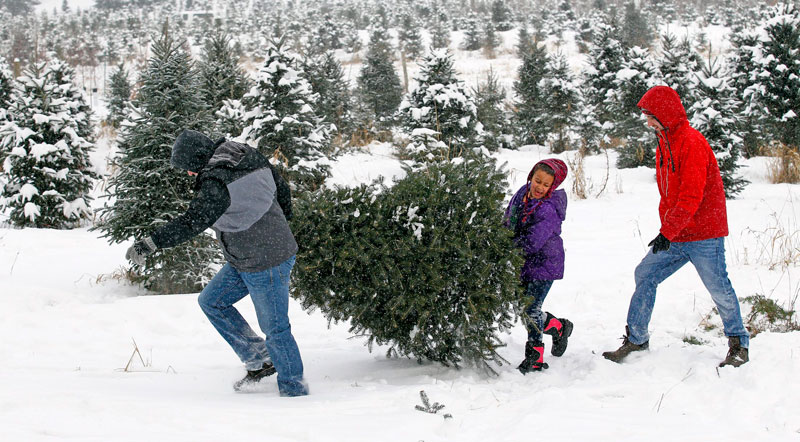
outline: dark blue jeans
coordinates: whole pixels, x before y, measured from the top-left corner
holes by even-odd
[[[200,294],[198,301],[202,309],[212,324],[233,349],[248,370],[255,370],[271,359],[277,372],[277,380],[279,391],[282,396],[298,396],[308,394],[308,390],[303,378],[303,365],[297,344],[292,334],[288,316],[289,280],[296,257],[292,257],[279,265],[260,272],[240,272],[227,263]],[[249,294],[253,303],[260,328],[267,335],[265,340],[255,333],[233,305]]]
[[[715,238],[707,240],[690,242],[673,242],[668,250],[654,254],[650,250],[635,270],[636,289],[630,302],[627,319],[630,333],[629,340],[636,345],[649,341],[648,325],[650,321],[655,301],[657,286],[688,262],[693,264],[716,306],[721,318],[726,336],[738,336],[742,347],[749,348],[749,334],[743,325],[738,298],[728,277],[725,260],[724,238]]]
[[[525,310],[526,317],[525,324],[528,331],[528,341],[535,342],[541,342],[543,337],[544,322],[546,315],[542,310],[543,303],[553,283],[553,280],[534,280],[527,282],[526,290],[526,296],[529,297],[531,302]]]

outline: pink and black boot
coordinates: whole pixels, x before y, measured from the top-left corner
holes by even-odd
[[[572,322],[564,318],[557,318],[549,312],[546,312],[546,318],[543,333],[551,335],[553,340],[553,345],[551,349],[551,354],[558,357],[562,356],[566,350],[568,343],[568,339],[572,332],[573,328]]]
[[[533,371],[540,371],[548,368],[548,364],[543,362],[543,357],[544,345],[542,342],[528,341],[525,347],[525,358],[518,367],[518,369],[523,375]]]

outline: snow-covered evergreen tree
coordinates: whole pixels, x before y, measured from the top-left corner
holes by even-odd
[[[467,19],[465,25],[464,34],[464,38],[461,45],[461,49],[468,51],[474,51],[479,49],[483,46],[484,36],[481,31],[481,28],[479,24],[479,20],[474,14]]]
[[[704,135],[715,153],[719,166],[726,195],[729,199],[739,193],[748,182],[736,173],[739,166],[737,162],[741,155],[742,139],[737,130],[737,111],[740,107],[735,90],[722,75],[722,70],[715,60],[710,59],[703,67],[693,83],[696,99],[695,104],[686,110],[692,126]]]
[[[125,68],[124,63],[120,63],[112,74],[110,80],[110,86],[107,104],[108,110],[106,121],[112,128],[118,128],[123,120],[127,118],[129,114],[128,106],[131,98],[131,85],[128,79],[128,73]]]
[[[743,31],[732,36],[731,40],[733,48],[729,53],[727,62],[728,68],[727,76],[731,79],[731,85],[736,91],[736,95],[741,98],[741,105],[737,112],[738,116],[738,131],[743,139],[743,152],[745,156],[752,157],[761,154],[762,147],[767,144],[768,128],[770,118],[769,111],[764,103],[763,96],[766,90],[763,86],[758,75],[761,70],[758,61],[761,57],[760,39],[757,33],[748,31]]]
[[[329,51],[322,55],[314,58],[305,59],[303,63],[303,73],[317,97],[315,108],[316,114],[326,122],[334,125],[333,131],[341,137],[349,133],[353,126],[352,99],[344,74],[342,67],[333,52]]]
[[[473,90],[473,94],[477,111],[477,119],[483,126],[484,134],[483,145],[490,150],[495,150],[500,147],[510,149],[513,145],[513,132],[505,109],[506,91],[500,84],[498,76],[490,69],[484,82],[479,83]]]
[[[75,227],[91,215],[88,195],[96,175],[91,169],[89,154],[93,147],[90,116],[85,98],[72,82],[72,69],[55,59],[51,64],[40,63],[32,66],[19,80],[8,110],[11,120],[5,122],[0,130],[0,147],[5,153],[3,169],[0,173],[0,182],[5,182],[0,199],[0,210],[8,210],[10,221],[14,226],[61,229]]]
[[[494,53],[495,49],[499,47],[502,43],[501,37],[497,33],[494,23],[487,21],[485,24],[483,32],[483,48],[486,55],[490,58],[494,58]]]
[[[206,103],[212,111],[221,109],[225,100],[240,100],[249,89],[250,83],[245,73],[239,65],[237,56],[234,52],[231,37],[227,34],[218,30],[213,33],[206,39],[201,59],[198,65],[202,84],[203,96]]]
[[[329,161],[325,154],[330,150],[330,126],[315,112],[318,96],[300,71],[297,56],[286,50],[281,42],[275,42],[268,48],[265,61],[256,75],[255,84],[242,99],[242,104],[245,109],[243,124],[244,128],[237,140],[255,147],[266,156],[272,158],[286,170],[287,179],[294,190],[312,190],[318,188],[328,175]]]
[[[362,103],[366,108],[372,119],[377,122],[393,114],[402,100],[402,88],[399,77],[394,67],[390,50],[388,32],[384,29],[379,27],[373,29],[368,47],[367,54],[358,79],[358,94]]]
[[[450,44],[450,32],[446,20],[440,18],[433,21],[431,31],[430,29],[431,37],[431,47],[435,49],[448,48]]]
[[[580,91],[571,72],[565,56],[561,52],[550,58],[546,76],[540,81],[539,85],[544,101],[544,127],[547,132],[547,143],[552,153],[560,153],[566,150],[570,150],[578,141],[575,131],[577,127],[581,110]]]
[[[592,150],[610,144],[615,132],[614,125],[616,120],[612,97],[617,87],[616,81],[617,73],[621,70],[625,52],[620,41],[616,37],[618,32],[612,25],[601,22],[596,25],[590,48],[587,65],[584,75],[582,91],[584,106],[582,114],[581,134],[587,146]]]
[[[654,136],[648,128],[637,104],[647,90],[661,82],[660,74],[651,54],[645,49],[638,47],[633,47],[627,51],[621,69],[617,72],[615,80],[615,89],[609,98],[613,104],[614,126],[614,135],[621,140],[624,144],[618,148],[620,154],[616,165],[620,168],[627,168],[643,166],[655,167],[655,151],[656,141]]]
[[[422,40],[422,36],[418,25],[412,15],[407,13],[402,16],[400,27],[398,31],[398,39],[407,58],[414,60],[421,56],[424,50]]]
[[[517,42],[515,46],[517,52],[517,56],[521,59],[525,57],[529,52],[531,52],[535,44],[533,39],[529,32],[528,28],[524,24],[519,27],[517,38]]]
[[[513,28],[511,11],[504,0],[493,0],[491,7],[491,20],[496,30],[502,32],[507,31]]]
[[[630,48],[636,46],[648,48],[652,43],[653,35],[650,25],[635,2],[631,0],[625,4],[624,20],[621,27],[622,35],[621,41],[626,48]]]
[[[112,244],[147,237],[167,220],[173,219],[185,211],[191,198],[194,180],[185,173],[170,166],[171,149],[175,139],[184,129],[208,131],[211,126],[208,109],[203,100],[201,82],[188,53],[182,49],[182,43],[174,39],[165,25],[165,30],[152,44],[152,55],[140,77],[141,86],[132,104],[133,112],[129,120],[123,123],[118,140],[119,156],[113,160],[119,171],[109,179],[108,202],[100,211],[101,218],[98,227]],[[134,280],[142,283],[146,288],[161,293],[189,293],[198,291],[214,274],[213,265],[219,261],[219,251],[212,236],[201,235],[177,247],[160,250],[148,257],[144,267],[134,266]]]
[[[0,55],[0,124],[1,124],[8,119],[8,108],[12,105],[15,83],[13,74],[5,58]],[[3,158],[3,154],[0,151],[0,162]]]
[[[690,38],[685,38],[679,41],[673,34],[665,33],[660,36],[661,48],[661,53],[658,58],[660,70],[664,84],[676,90],[687,109],[695,103],[696,99],[692,86],[695,75],[701,70],[702,62],[702,57],[693,47]]]
[[[520,144],[542,144],[546,141],[547,131],[543,124],[545,116],[543,112],[545,98],[541,89],[540,82],[548,73],[547,69],[549,58],[544,47],[535,44],[530,52],[523,58],[522,63],[518,71],[518,79],[514,84],[514,89],[516,96],[516,112],[514,118],[517,131],[517,139]]]
[[[399,108],[404,128],[413,136],[418,133],[425,136],[434,130],[437,142],[435,149],[423,140],[415,139],[406,149],[417,159],[427,161],[460,156],[464,150],[474,147],[476,140],[482,133],[482,127],[477,120],[477,107],[465,84],[456,77],[451,54],[445,49],[432,50],[421,63],[421,70],[416,79],[417,85],[402,102]]]

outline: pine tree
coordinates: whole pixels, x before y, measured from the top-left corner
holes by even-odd
[[[130,102],[131,94],[131,85],[128,79],[128,74],[122,62],[113,73],[110,79],[110,88],[108,102],[108,114],[106,121],[112,128],[119,128],[120,124],[128,117],[129,113],[128,107]]]
[[[775,132],[781,142],[800,151],[800,9],[791,4],[783,3],[773,7],[763,28],[766,38],[762,38],[761,49],[763,56],[759,61],[760,69],[758,76],[764,89],[764,103],[771,114]]]
[[[200,74],[204,101],[212,111],[221,109],[225,100],[240,100],[249,89],[250,83],[244,71],[239,67],[238,59],[233,50],[230,35],[217,30],[206,39],[201,60],[198,66]]]
[[[38,0],[5,0],[0,3],[0,7],[8,11],[11,15],[18,16],[24,16],[32,13],[34,9],[41,2]]]
[[[549,58],[543,47],[534,44],[532,51],[523,58],[522,63],[518,71],[518,79],[514,84],[514,89],[517,99],[516,104],[515,125],[517,129],[517,137],[519,144],[545,144],[547,133],[543,125],[544,96],[539,83],[548,74],[547,67]]]
[[[380,183],[351,189],[324,190],[319,194],[297,200],[297,214],[293,221],[293,231],[303,247],[299,253],[293,279],[295,290],[304,308],[319,309],[331,322],[347,321],[353,334],[367,336],[369,349],[374,344],[390,346],[388,354],[414,357],[456,367],[472,363],[491,371],[490,363],[505,363],[496,350],[503,345],[498,334],[513,325],[513,313],[521,306],[518,273],[522,258],[514,253],[509,234],[497,214],[502,212],[506,186],[505,175],[490,157],[470,157],[450,161],[431,163],[427,168],[407,169],[406,177],[389,187]]]
[[[651,131],[648,130],[637,104],[646,91],[660,82],[660,73],[648,50],[637,47],[633,47],[626,52],[622,67],[615,77],[615,90],[610,98],[615,116],[614,135],[625,143],[617,149],[620,154],[617,160],[617,168],[629,168],[642,166],[655,167],[655,149],[656,141]]]
[[[298,71],[297,56],[283,48],[283,42],[275,42],[268,48],[266,58],[255,79],[255,85],[241,100],[246,111],[243,122],[244,128],[238,140],[255,147],[264,155],[275,159],[285,170],[286,179],[295,190],[306,191],[317,189],[328,175],[329,161],[325,154],[330,150],[329,127],[315,111],[318,98],[303,73]]]
[[[729,67],[727,76],[731,79],[731,85],[736,91],[736,95],[741,98],[741,103],[737,113],[739,115],[738,130],[743,139],[743,152],[746,157],[752,157],[761,154],[761,149],[766,143],[767,129],[769,118],[769,112],[764,104],[763,95],[765,91],[761,86],[758,74],[760,70],[758,60],[760,56],[760,36],[754,32],[743,31],[732,36],[731,41],[733,47],[729,54],[727,63]]]
[[[503,0],[493,0],[491,7],[491,21],[496,30],[503,32],[512,29],[512,19],[510,10]]]
[[[693,48],[691,40],[685,37],[680,43],[674,35],[667,33],[661,35],[662,54],[658,58],[660,71],[665,84],[677,91],[687,109],[696,102],[695,92],[692,87],[694,77],[701,70],[702,58],[698,52]]]
[[[550,58],[547,74],[539,84],[544,100],[544,126],[548,133],[547,142],[552,153],[560,153],[573,147],[577,140],[575,133],[578,123],[581,105],[580,100],[580,93],[572,75],[565,56],[561,52]]]
[[[484,36],[482,34],[479,26],[477,17],[473,15],[466,21],[464,35],[464,39],[462,42],[461,49],[468,51],[474,51],[480,49],[483,45]]]
[[[14,98],[14,86],[15,86],[13,74],[5,58],[0,55],[0,124],[8,118],[7,111],[11,104]],[[2,156],[0,154],[0,160],[2,160]]]
[[[401,25],[398,31],[398,39],[407,58],[414,60],[421,56],[424,50],[422,41],[422,37],[418,26],[411,14],[404,14],[401,20]]]
[[[650,26],[646,19],[639,9],[633,1],[629,1],[625,6],[625,10],[624,19],[622,27],[622,36],[621,41],[626,48],[631,48],[636,46],[648,48],[652,41],[652,31]]]
[[[129,123],[123,125],[118,139],[119,155],[114,161],[119,171],[109,179],[108,203],[100,210],[101,220],[97,227],[110,242],[117,243],[146,237],[168,220],[173,219],[185,211],[192,196],[193,179],[184,172],[170,167],[171,148],[177,135],[184,129],[207,131],[210,126],[209,110],[203,101],[201,82],[188,53],[183,50],[181,42],[174,39],[165,24],[163,33],[152,44],[152,55],[140,77],[141,86],[132,104],[133,110]],[[148,257],[145,266],[134,265],[134,280],[142,283],[147,288],[159,293],[186,293],[198,291],[214,274],[212,266],[219,261],[219,251],[212,236],[200,235],[192,240],[173,248],[159,250]]]
[[[315,110],[317,115],[321,117],[323,121],[334,125],[334,131],[340,135],[349,133],[353,126],[352,105],[352,98],[345,79],[343,69],[333,52],[327,52],[321,56],[303,61],[303,73],[317,97]]]
[[[450,44],[450,30],[448,29],[446,20],[438,19],[434,20],[431,32],[431,46],[433,49],[448,48]]]
[[[381,28],[375,28],[372,32],[365,60],[358,81],[358,92],[361,100],[367,108],[370,115],[376,122],[391,116],[396,110],[402,99],[402,88],[399,77],[394,67],[388,44],[388,34],[386,30]]]
[[[484,51],[488,54],[489,58],[493,58],[495,49],[501,45],[502,41],[500,37],[497,33],[494,24],[491,22],[486,22],[484,28],[483,47]]]
[[[84,138],[91,123],[85,99],[71,81],[71,68],[56,60],[51,64],[34,64],[18,81],[9,112],[12,120],[6,122],[0,131],[0,147],[6,154],[0,178],[5,183],[0,200],[0,210],[9,210],[10,221],[14,226],[63,229],[75,227],[91,216],[89,192],[97,175],[91,169],[89,154],[93,148],[92,138]]]
[[[518,32],[517,45],[516,43],[517,56],[521,59],[525,57],[529,53],[533,50],[535,44],[529,32],[527,26],[523,25],[519,28]]]
[[[742,139],[737,130],[737,110],[740,106],[736,97],[736,90],[728,84],[728,80],[724,78],[720,67],[715,60],[709,59],[693,83],[693,88],[696,92],[697,99],[694,105],[686,110],[692,126],[704,135],[715,153],[720,170],[727,198],[731,198],[740,192],[748,182],[736,174],[739,167],[737,162],[741,154],[742,144]]]
[[[417,158],[441,160],[442,155],[449,157],[460,156],[462,151],[474,147],[477,137],[482,133],[482,128],[477,121],[477,109],[474,101],[463,82],[457,79],[451,54],[445,49],[438,49],[427,55],[421,64],[421,70],[416,79],[417,85],[400,105],[400,111],[403,121],[403,127],[412,134],[420,129],[437,132],[435,136],[438,148],[434,151],[429,151],[430,146],[424,143],[420,144],[419,140],[408,147]],[[440,151],[440,147],[448,150],[444,152]]]
[[[477,111],[477,120],[483,125],[484,135],[484,146],[491,150],[495,150],[500,147],[509,149],[513,144],[513,134],[505,110],[506,91],[500,84],[497,76],[491,68],[486,76],[486,80],[473,89],[473,94]]]
[[[582,87],[584,107],[583,120],[581,132],[587,146],[600,146],[610,144],[615,132],[614,125],[616,120],[615,115],[616,110],[613,105],[613,100],[608,99],[615,93],[617,85],[616,80],[617,73],[621,70],[625,52],[620,41],[616,37],[618,31],[612,25],[602,22],[597,24],[589,53],[588,67],[584,73],[583,88]]]

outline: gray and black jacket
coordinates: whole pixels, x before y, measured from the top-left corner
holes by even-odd
[[[237,270],[247,272],[259,272],[278,265],[297,253],[298,247],[281,208],[276,199],[276,186],[268,160],[254,149],[246,145],[230,141],[221,140],[216,143],[201,133],[187,130],[179,136],[173,148],[172,165],[181,169],[198,172],[195,184],[196,195],[186,212],[156,231],[151,237],[158,248],[170,247],[180,244],[211,227],[215,231],[226,260]]]

